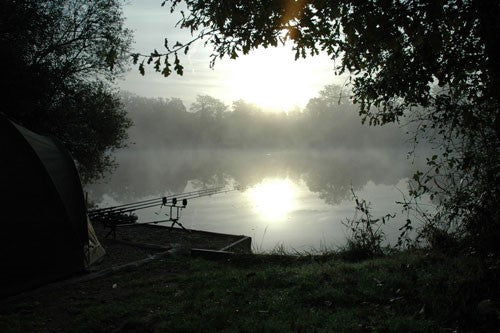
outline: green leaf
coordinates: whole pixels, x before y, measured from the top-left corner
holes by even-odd
[[[162,59],[158,57],[155,62],[154,64],[154,68],[156,72],[160,72],[161,60]]]
[[[175,55],[174,65],[174,69],[178,75],[182,76],[183,74],[183,66],[181,65],[178,57],[176,53]]]
[[[161,73],[164,77],[168,77],[171,73],[170,67],[167,64],[163,69]]]
[[[132,54],[131,56],[133,60],[133,63],[134,65],[137,64],[139,58],[139,54],[135,53],[137,54]]]

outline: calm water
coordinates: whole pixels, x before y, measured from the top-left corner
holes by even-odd
[[[374,217],[389,213],[398,213],[402,210],[396,203],[407,190],[406,181],[419,166],[407,159],[405,150],[376,150],[354,151],[347,150],[274,152],[258,151],[247,152],[237,151],[167,151],[128,151],[117,154],[117,162],[121,165],[106,183],[91,186],[87,189],[92,199],[103,207],[211,187],[240,185],[246,189],[191,200],[182,212],[181,223],[187,228],[252,236],[255,251],[270,250],[281,244],[290,250],[306,251],[332,248],[345,244],[345,228],[340,221],[353,216],[354,208],[350,191],[351,185],[359,197],[371,201]],[[167,210],[158,208],[137,212],[141,222],[164,219]],[[384,229],[390,242],[394,242],[404,216],[400,215]]]

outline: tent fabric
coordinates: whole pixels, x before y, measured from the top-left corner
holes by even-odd
[[[4,296],[72,275],[85,269],[85,259],[84,246],[88,244],[88,234],[85,202],[81,183],[74,163],[69,154],[55,138],[39,135],[13,123],[0,113],[0,153],[2,157],[0,173],[0,186],[2,214],[0,218],[2,229],[0,236],[0,263],[2,270],[0,288],[0,296]]]
[[[85,248],[86,258],[86,267],[90,266],[95,263],[99,262],[106,252],[100,243],[97,237],[94,229],[91,223],[89,218],[87,216],[88,236],[89,240],[88,244]]]

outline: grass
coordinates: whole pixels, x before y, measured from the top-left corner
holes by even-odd
[[[30,332],[57,331],[90,332],[118,331],[123,332],[207,332],[211,331],[266,332],[418,332],[489,329],[481,321],[476,309],[478,303],[487,296],[498,296],[498,287],[490,271],[476,257],[464,256],[449,257],[434,253],[415,252],[403,253],[355,263],[343,261],[332,255],[295,257],[280,255],[240,256],[224,261],[208,261],[186,257],[172,256],[145,266],[138,270],[69,286],[37,291],[25,297],[4,301],[0,309],[0,332]]]

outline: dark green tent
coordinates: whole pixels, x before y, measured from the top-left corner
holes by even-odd
[[[79,176],[72,158],[59,141],[53,137],[41,136],[13,123],[0,113],[0,151],[2,156],[0,178],[1,207],[0,258],[1,272],[0,297],[15,293],[72,275],[85,269],[85,261],[84,246],[88,244],[88,234],[85,201]]]

